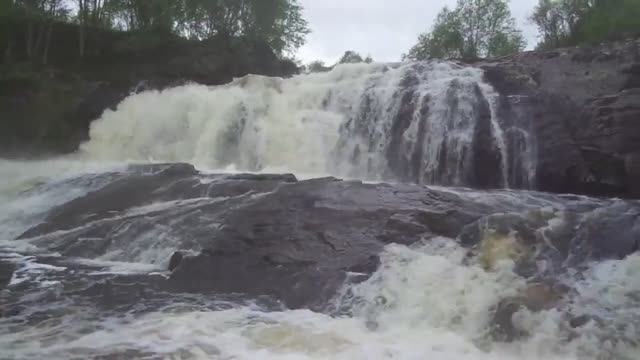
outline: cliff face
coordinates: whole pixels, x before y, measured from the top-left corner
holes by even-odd
[[[532,136],[535,149],[531,149],[536,163],[536,179],[535,188],[544,191],[582,193],[594,195],[640,197],[640,40],[630,40],[591,48],[571,48],[542,52],[529,52],[509,57],[487,61],[477,64],[485,70],[486,78],[500,94],[498,110],[503,127],[508,132],[518,129],[523,129]],[[510,151],[519,151],[517,136],[513,135],[509,142],[513,145]]]
[[[97,30],[89,34],[93,44],[83,61],[79,62],[76,55],[77,29],[70,24],[57,24],[53,36],[56,42],[52,44],[47,65],[25,66],[23,50],[13,47],[13,64],[0,65],[0,112],[3,118],[0,124],[0,156],[36,156],[45,153],[63,153],[76,151],[79,143],[87,139],[90,122],[100,116],[105,109],[112,108],[131,93],[149,89],[159,89],[190,82],[211,85],[223,84],[250,73],[272,76],[288,76],[297,71],[295,64],[279,59],[266,44],[248,39],[231,39],[215,38],[204,41],[190,41],[168,34],[146,33],[131,34]]]

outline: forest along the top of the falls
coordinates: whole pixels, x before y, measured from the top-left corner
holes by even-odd
[[[208,168],[247,171],[289,171],[302,174],[329,174],[342,177],[372,180],[398,180],[418,183],[496,188],[513,186],[527,187],[534,182],[535,160],[527,129],[507,133],[525,135],[515,151],[510,138],[506,138],[496,111],[499,95],[483,79],[483,70],[450,62],[426,62],[405,64],[351,64],[338,66],[329,73],[302,75],[289,79],[281,79],[250,75],[225,86],[211,88],[195,85],[137,94],[128,98],[114,111],[108,111],[91,125],[90,140],[81,146],[81,154],[90,159],[149,161],[186,161]]]

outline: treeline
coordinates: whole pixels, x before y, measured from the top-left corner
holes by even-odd
[[[441,10],[431,30],[420,35],[416,44],[403,56],[403,60],[449,59],[462,59],[471,60],[479,58],[504,56],[522,51],[527,45],[509,9],[509,0],[458,0],[456,7],[452,9],[446,7]],[[640,35],[640,0],[540,0],[529,20],[538,27],[541,40],[536,48],[543,49],[594,43],[610,40],[616,40]]]
[[[303,72],[313,73],[322,72],[326,72],[332,70],[336,66],[340,64],[373,63],[373,58],[368,54],[365,58],[357,52],[352,50],[347,50],[339,59],[336,64],[332,65],[327,65],[321,60],[317,60],[313,61],[307,65],[302,65],[300,70]]]
[[[640,0],[540,0],[530,19],[537,25],[542,41],[536,46],[540,49],[545,49],[623,39],[640,35]]]
[[[516,26],[516,22],[510,12],[508,0],[458,0],[457,5],[453,10],[445,6],[438,15],[431,31],[419,35],[418,42],[402,58],[412,60],[422,60],[434,58],[445,59],[466,59],[470,60],[482,57],[495,57],[517,52],[525,49],[526,43],[521,32]]]
[[[17,46],[15,36],[18,31],[24,32],[24,45],[28,58],[46,63],[48,50],[52,41],[51,37],[52,29],[56,24],[65,23],[77,25],[77,55],[82,58],[90,47],[92,39],[87,34],[89,29],[102,29],[133,32],[150,32],[171,34],[190,39],[206,39],[214,36],[231,38],[244,37],[265,41],[277,55],[291,54],[304,43],[306,36],[309,32],[308,25],[302,15],[302,9],[297,0],[0,0],[0,23],[5,45],[4,53],[6,62],[10,59],[13,47]],[[26,26],[26,31],[21,31],[20,26]]]

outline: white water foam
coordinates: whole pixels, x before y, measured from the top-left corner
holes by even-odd
[[[90,141],[82,146],[82,152],[92,159],[155,161],[187,161],[205,168],[222,168],[232,165],[241,170],[257,170],[265,168],[283,168],[302,173],[326,173],[330,166],[330,152],[338,141],[340,127],[352,106],[357,103],[362,90],[371,78],[383,76],[379,71],[383,65],[353,65],[340,68],[328,75],[320,74],[286,80],[250,75],[226,86],[214,87],[191,85],[166,90],[146,92],[130,97],[120,104],[115,112],[107,111],[101,119],[92,124]],[[396,76],[400,76],[399,70],[391,70]]]
[[[231,168],[240,171],[286,171],[298,174],[331,175],[343,177],[375,180],[389,176],[391,168],[387,156],[393,142],[399,155],[408,162],[417,155],[420,159],[416,176],[412,179],[418,182],[463,185],[465,181],[463,174],[472,165],[471,153],[478,101],[488,101],[493,112],[498,94],[483,79],[483,70],[451,63],[434,63],[392,65],[378,64],[349,64],[338,66],[329,73],[301,75],[288,79],[249,75],[224,86],[211,87],[190,85],[159,91],[149,91],[134,95],[123,101],[115,111],[106,111],[100,119],[92,123],[89,141],[81,146],[83,156],[90,160],[190,162],[202,168],[215,169]],[[493,134],[505,164],[507,156],[502,131],[496,118],[492,115]],[[407,106],[413,106],[406,129],[400,134],[391,134],[397,119]],[[449,165],[445,174],[439,175],[441,161],[446,157]],[[407,91],[411,92],[412,100],[402,99]],[[507,167],[503,164],[502,169],[505,185]],[[476,86],[485,100],[477,98]]]
[[[0,344],[9,358],[34,358],[46,352],[51,359],[76,358],[100,355],[139,357],[194,359],[431,359],[503,360],[637,359],[638,350],[627,343],[604,343],[587,327],[568,341],[560,328],[561,315],[556,311],[521,315],[523,325],[534,334],[531,338],[510,344],[488,342],[486,330],[490,317],[490,306],[502,298],[515,293],[526,284],[511,271],[513,263],[506,261],[494,272],[486,272],[478,264],[465,264],[466,251],[447,239],[437,240],[412,248],[391,244],[382,255],[382,268],[369,280],[350,289],[359,300],[352,304],[353,317],[334,317],[304,310],[277,312],[264,312],[254,307],[238,306],[219,311],[179,310],[180,306],[138,316],[110,317],[97,317],[82,311],[70,312],[64,319],[0,337]],[[604,296],[604,300],[586,297],[584,301],[600,301],[613,308],[629,305],[628,294],[638,291],[637,281],[633,280],[640,257],[634,256],[626,260],[607,263],[595,268],[586,283],[593,295]]]

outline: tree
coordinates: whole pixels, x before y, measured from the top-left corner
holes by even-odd
[[[561,7],[558,5],[559,1],[549,0],[539,0],[539,2],[530,18],[530,20],[538,26],[540,36],[542,37],[541,47],[559,47],[567,37],[569,31],[567,27],[568,25],[564,14]]]
[[[361,55],[354,51],[350,50],[349,50],[344,53],[340,59],[339,58],[338,64],[353,63],[359,63],[364,62],[363,57],[362,59]]]
[[[52,31],[55,21],[67,20],[68,11],[64,0],[0,0],[0,23],[2,27],[6,42],[4,53],[4,62],[8,63],[12,61],[12,55],[16,34],[15,27],[22,23],[27,26],[24,32],[24,51],[27,61],[32,62],[39,62],[46,63],[48,59],[48,53],[51,42]]]
[[[561,46],[567,46],[598,42],[640,35],[640,1],[636,0],[540,0],[529,19],[537,25],[542,38],[537,48],[553,48]]]
[[[320,60],[316,60],[308,64],[306,68],[307,72],[311,73],[326,72],[331,70],[331,68],[326,66],[324,62]]]
[[[78,36],[78,57],[82,59],[98,39],[89,38],[97,33],[91,30],[97,28],[121,30],[149,34],[148,39],[158,39],[162,41],[163,37],[157,37],[152,33],[161,32],[202,40],[213,37],[229,42],[238,37],[262,42],[267,45],[279,56],[291,55],[304,43],[309,32],[308,24],[303,17],[303,9],[298,0],[0,0],[0,26],[7,29],[1,34],[7,39],[3,49],[6,62],[10,59],[14,45],[15,31],[21,24],[25,25],[24,53],[30,62],[41,56],[42,61],[46,63],[54,24],[62,20],[76,23]],[[147,40],[131,41],[133,48],[147,45]]]
[[[431,31],[420,35],[417,43],[403,58],[413,60],[422,60],[434,58],[450,59],[455,58],[463,58],[472,59],[480,57],[490,57],[506,55],[522,50],[526,44],[521,32],[515,27],[515,21],[510,12],[507,0],[458,0],[456,8],[451,10],[446,7],[441,10]]]
[[[610,40],[615,40],[640,35],[640,1],[636,0],[592,0],[592,6],[588,8],[584,15],[578,22],[575,36],[573,40],[576,43],[592,43]]]
[[[184,0],[181,9],[182,18],[178,21],[178,31],[185,34],[189,37],[202,38],[217,36],[224,38],[243,36],[264,41],[279,55],[292,55],[299,47],[303,45],[309,32],[308,24],[302,15],[302,7],[297,0]]]
[[[438,15],[431,32],[423,33],[419,35],[418,42],[415,46],[411,48],[403,58],[413,60],[423,60],[433,58],[448,59],[462,57],[464,46],[464,40],[461,31],[460,19],[456,11],[451,11],[445,6]]]
[[[349,50],[344,53],[340,59],[339,58],[338,64],[353,63],[372,63],[373,61],[372,56],[368,55],[364,58],[358,53],[357,52],[352,50]]]
[[[302,6],[298,4],[298,0],[251,0],[250,5],[250,13],[252,16],[248,22],[248,33],[252,36],[264,39],[272,48],[276,53],[281,54],[286,53],[290,55],[305,43],[306,35],[310,32],[307,21],[302,17]]]

